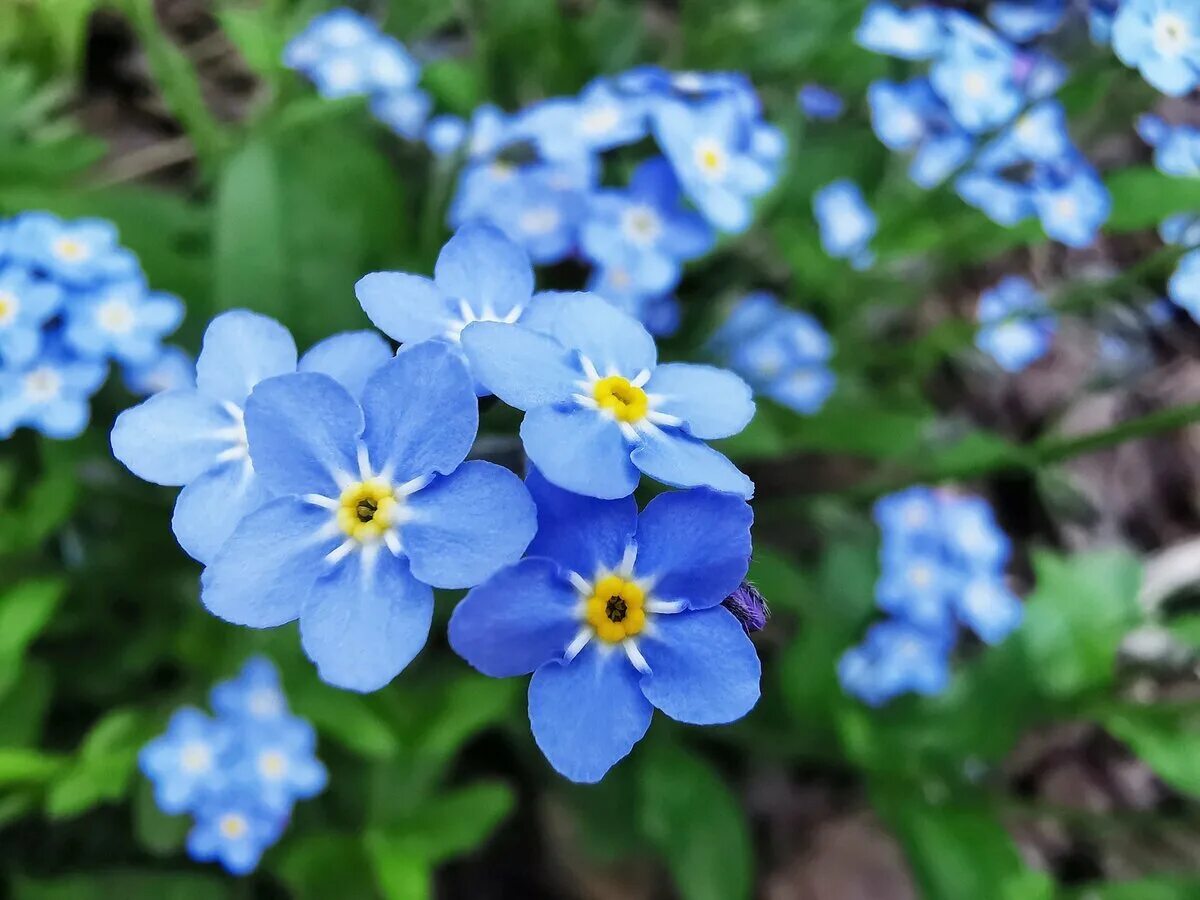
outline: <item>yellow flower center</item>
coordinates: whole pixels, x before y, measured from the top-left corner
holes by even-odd
[[[261,754],[258,761],[260,773],[266,778],[272,780],[280,779],[285,775],[287,767],[287,761],[284,755],[278,751],[271,750]]]
[[[641,632],[646,625],[645,596],[643,589],[634,582],[628,581],[617,575],[608,575],[598,581],[586,605],[586,619],[601,639],[610,643],[618,643]]]
[[[392,525],[397,503],[392,485],[381,479],[372,479],[367,481],[352,483],[342,491],[337,512],[337,524],[347,535],[361,542],[371,542],[379,539]]]
[[[696,144],[694,150],[696,164],[703,174],[710,178],[718,178],[723,174],[726,167],[726,155],[718,142],[712,139],[703,139]]]
[[[247,822],[243,816],[236,814],[230,813],[221,817],[219,824],[219,830],[222,836],[228,840],[237,840],[244,836],[248,830]]]
[[[67,262],[77,262],[86,258],[90,254],[87,245],[77,240],[70,238],[59,238],[54,245],[54,252],[57,257]]]
[[[18,311],[18,302],[16,297],[13,293],[4,290],[0,290],[0,326],[8,325],[15,319]]]
[[[649,406],[649,400],[644,390],[634,385],[627,379],[621,376],[613,375],[601,379],[596,382],[593,389],[593,396],[600,409],[610,411],[619,422],[633,423],[639,421],[646,416]]]

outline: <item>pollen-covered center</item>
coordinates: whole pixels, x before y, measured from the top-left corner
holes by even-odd
[[[370,542],[378,539],[391,527],[397,503],[393,486],[380,478],[352,483],[342,491],[337,512],[337,521],[342,530],[350,537],[363,542]]]
[[[725,153],[719,143],[711,139],[704,139],[696,143],[694,150],[695,161],[697,166],[705,176],[712,178],[718,178],[724,173],[727,162]]]
[[[270,750],[262,753],[258,759],[258,767],[262,776],[269,780],[278,780],[286,776],[287,766],[287,758],[277,750]]]
[[[10,291],[4,290],[0,290],[0,327],[6,326],[15,320],[19,309],[19,301],[15,294]]]
[[[646,625],[645,596],[643,589],[632,581],[628,581],[617,575],[609,575],[599,580],[587,601],[586,619],[601,639],[611,643],[617,643],[640,633]]]
[[[220,818],[218,827],[222,837],[228,840],[237,840],[243,837],[248,831],[248,825],[246,819],[241,815],[233,813],[229,813],[224,815]]]
[[[649,408],[649,400],[645,391],[622,376],[614,375],[597,380],[593,388],[593,396],[600,409],[609,411],[620,422],[633,423],[639,421],[646,416]]]
[[[89,255],[88,245],[74,238],[64,237],[54,241],[53,252],[59,259],[69,262],[79,262],[85,260]]]

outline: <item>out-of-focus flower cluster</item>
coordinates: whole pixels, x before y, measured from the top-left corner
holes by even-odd
[[[1051,98],[1065,80],[1066,69],[1049,55],[1025,43],[1056,26],[1062,17],[1062,3],[992,3],[990,15],[1007,38],[967,13],[924,6],[908,11],[880,2],[869,6],[856,34],[859,44],[872,51],[912,61],[929,61],[928,72],[905,82],[875,81],[867,92],[874,130],[883,143],[894,150],[913,154],[909,177],[921,187],[931,188],[954,176],[957,194],[998,223],[1009,227],[1036,215],[1048,236],[1072,246],[1088,246],[1110,214],[1111,199],[1095,170],[1072,143],[1061,104]]]
[[[169,815],[188,814],[195,820],[186,842],[189,855],[197,861],[217,861],[233,874],[246,874],[256,867],[263,852],[277,841],[287,826],[295,801],[313,797],[326,787],[327,772],[315,755],[316,735],[308,722],[290,713],[273,665],[262,657],[249,660],[235,679],[217,684],[209,696],[215,717],[193,707],[183,707],[172,715],[166,732],[146,744],[138,758],[143,773],[152,781],[157,806]]]
[[[1016,276],[1009,276],[981,295],[977,311],[980,328],[976,337],[976,346],[990,357],[1006,372],[1015,373],[1023,370],[1046,354],[1052,344],[1057,327],[1056,319],[1048,313],[1045,299],[1026,278]]]
[[[120,245],[113,224],[92,218],[66,222],[46,212],[29,212],[0,223],[0,440],[24,425],[53,438],[71,438],[82,432],[90,416],[89,400],[105,381],[111,361],[121,365],[130,388],[146,394],[175,384],[181,350],[162,347],[162,338],[176,329],[183,317],[183,304],[173,296],[150,290],[135,254]]]
[[[833,352],[832,340],[818,322],[810,314],[783,306],[772,294],[757,291],[740,300],[710,342],[710,350],[726,365],[744,378],[755,391],[798,413],[812,414],[821,408],[835,387],[836,379],[828,364]]]
[[[891,618],[873,625],[863,643],[845,653],[838,668],[844,690],[875,707],[905,693],[939,694],[948,684],[950,654],[956,645],[960,624],[989,644],[999,643],[1020,624],[1023,606],[1005,584],[1004,570],[1010,554],[1010,541],[997,525],[989,504],[981,498],[917,486],[878,500],[873,513],[881,532],[881,574],[876,586],[876,603]]]
[[[1168,244],[1187,248],[1168,284],[1168,297],[1183,309],[1200,322],[1200,215],[1193,213],[1180,213],[1162,221],[1159,230],[1162,240]],[[1170,125],[1158,116],[1146,115],[1139,118],[1137,128],[1140,135],[1154,150],[1154,164],[1159,171],[1173,177],[1199,179],[1200,175],[1200,130],[1193,127]]]

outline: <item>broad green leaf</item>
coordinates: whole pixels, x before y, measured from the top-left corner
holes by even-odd
[[[229,888],[219,876],[195,873],[172,873],[153,871],[121,870],[74,875],[51,880],[17,880],[12,900],[218,900],[224,900],[230,896]]]
[[[46,578],[21,583],[0,595],[0,696],[6,693],[17,679],[26,649],[49,622],[64,593],[65,585],[62,580]]]
[[[745,900],[750,897],[752,888],[752,857],[750,836],[741,805],[717,773],[701,758],[680,747],[665,743],[646,745],[638,757],[639,808],[642,831],[664,857],[680,893],[685,900]]]
[[[221,26],[235,45],[248,66],[263,78],[272,79],[283,69],[283,54],[286,38],[270,6],[254,7],[233,7],[220,10],[217,14]]]
[[[436,710],[418,739],[418,753],[440,759],[451,756],[473,735],[507,716],[522,690],[518,682],[511,679],[492,679],[469,671],[457,677],[437,703]]]
[[[151,735],[149,721],[132,710],[116,710],[100,721],[85,738],[73,766],[54,781],[46,796],[46,812],[52,818],[68,818],[78,815],[98,804],[118,799],[126,794],[135,768],[138,750]]]
[[[402,846],[398,847],[378,832],[369,832],[364,837],[364,842],[378,886],[386,900],[430,900],[433,896],[432,874],[429,862],[420,855],[409,852]]]
[[[388,852],[434,865],[471,851],[486,841],[493,831],[510,813],[516,801],[511,788],[499,782],[479,782],[468,786],[435,796],[404,819],[373,830],[368,837],[368,850],[375,854]]]
[[[371,898],[378,895],[372,877],[371,862],[364,850],[362,840],[356,837],[324,833],[290,836],[270,859],[273,871],[285,882],[295,900],[329,900],[333,898]]]
[[[1136,558],[1119,550],[1100,550],[1063,558],[1047,551],[1036,552],[1033,559],[1036,586],[1025,606],[1025,620],[1019,633],[1029,663],[1046,695],[1062,698],[1107,686],[1113,679],[1118,647],[1125,634],[1138,623],[1141,613],[1136,599],[1142,573]]]
[[[53,688],[52,668],[47,664],[35,659],[29,659],[21,666],[20,675],[6,695],[0,696],[0,747],[37,745],[50,700]]]
[[[1141,760],[1171,787],[1194,796],[1200,796],[1200,712],[1173,707],[1137,706],[1127,704],[1104,714],[1099,721],[1112,735],[1127,744]]]
[[[37,750],[18,748],[0,748],[0,786],[46,782],[63,769],[65,760],[60,757],[46,755]]]
[[[1192,212],[1200,207],[1200,178],[1179,178],[1166,175],[1148,166],[1120,168],[1106,177],[1106,184],[1112,196],[1113,208],[1105,229],[1115,232],[1137,230],[1154,227],[1162,220],[1175,213]]]
[[[378,759],[394,757],[398,750],[396,735],[385,719],[376,712],[365,698],[332,688],[311,677],[289,683],[288,700],[296,713],[308,719],[322,732],[362,756]]]

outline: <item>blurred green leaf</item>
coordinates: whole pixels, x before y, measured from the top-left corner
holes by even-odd
[[[310,677],[289,684],[289,702],[296,713],[312,721],[318,729],[363,756],[379,759],[393,758],[398,749],[396,737],[386,720],[379,715],[365,698],[332,688]]]
[[[372,830],[367,836],[368,848],[372,855],[384,857],[393,854],[434,865],[472,850],[484,843],[495,829],[511,812],[515,804],[515,795],[507,785],[497,782],[478,782],[466,787],[439,794],[411,812],[404,820],[390,823],[385,827]]]
[[[653,742],[639,750],[638,763],[640,819],[643,833],[663,855],[684,900],[743,900],[750,897],[752,888],[752,860],[750,835],[740,804],[716,772],[700,757],[670,743]]]
[[[0,594],[0,696],[6,694],[18,677],[26,649],[49,622],[64,593],[65,584],[61,579],[48,578],[24,582]]]
[[[249,67],[262,77],[271,80],[283,69],[283,51],[288,37],[283,31],[271,5],[254,7],[231,7],[222,9],[217,12],[218,21]]]
[[[418,752],[425,756],[443,760],[454,754],[473,735],[507,716],[517,698],[523,692],[517,680],[488,678],[473,671],[457,676],[438,700],[432,716],[427,722],[417,740]]]
[[[64,761],[61,757],[48,756],[37,750],[14,748],[0,748],[0,786],[9,786],[15,784],[36,783],[48,780],[63,768]]]
[[[180,873],[125,871],[113,871],[73,875],[53,880],[17,880],[13,896],[14,900],[214,900],[225,900],[231,892],[218,876],[193,873]]]
[[[155,799],[153,785],[149,780],[140,780],[134,792],[133,811],[134,831],[140,845],[155,856],[167,856],[178,851],[183,845],[193,821],[186,815],[168,815],[161,811]]]
[[[1123,742],[1166,783],[1175,789],[1194,796],[1200,796],[1200,710],[1167,706],[1139,706],[1125,704],[1104,714],[1099,721],[1108,732]]]
[[[0,695],[0,746],[31,746],[37,744],[51,698],[53,683],[50,666],[45,662],[35,659],[29,659],[23,664],[20,675],[5,695]]]
[[[418,854],[409,853],[403,846],[396,846],[384,836],[376,832],[365,835],[364,841],[377,883],[386,900],[431,900],[433,894],[432,875],[429,863]]]
[[[73,765],[51,785],[46,798],[46,812],[52,819],[68,818],[79,814],[100,803],[115,800],[125,795],[135,768],[138,750],[150,736],[151,727],[147,719],[134,710],[114,710],[98,722],[84,739]]]
[[[1129,231],[1155,227],[1163,219],[1175,213],[1191,212],[1200,207],[1200,179],[1187,179],[1168,176],[1148,166],[1117,169],[1106,177],[1106,184],[1112,195],[1113,209],[1106,228],[1114,232]]]
[[[288,886],[295,900],[329,900],[336,897],[355,898],[371,898],[377,895],[372,875],[372,866],[360,838],[326,833],[290,835],[277,854],[272,868]]]

